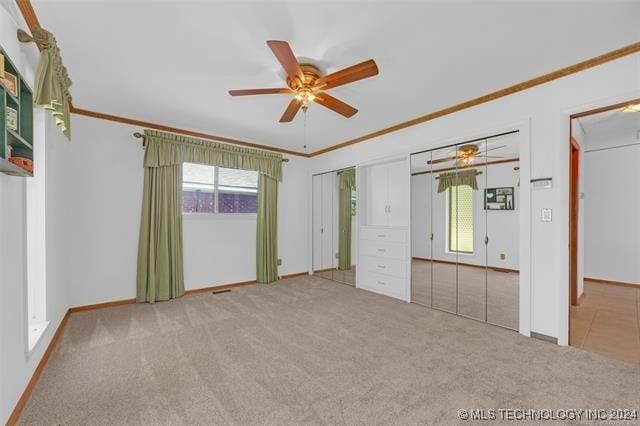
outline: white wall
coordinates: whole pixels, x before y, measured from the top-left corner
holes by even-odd
[[[0,257],[0,422],[5,423],[25,388],[68,308],[67,288],[62,267],[50,265],[57,261],[59,241],[53,220],[56,211],[49,193],[55,190],[55,185],[49,182],[49,169],[41,162],[46,159],[48,165],[48,147],[61,143],[62,136],[48,114],[36,110],[34,121],[35,174],[33,178],[21,178],[0,174]],[[28,352],[27,315],[27,271],[35,262],[34,258],[27,256],[27,233],[38,232],[29,238],[30,244],[44,243],[43,224],[46,224],[47,259],[46,272],[46,314],[50,324],[32,351]],[[21,45],[16,39],[16,31],[18,27],[26,28],[14,2],[2,1],[0,5],[0,43],[14,62],[24,77],[32,84],[37,57],[37,51],[33,45]],[[37,226],[27,229],[26,219],[28,214]],[[28,250],[38,255],[39,261],[43,262],[41,249]],[[38,271],[32,279],[43,279]],[[46,173],[46,194],[42,192]]]
[[[584,171],[584,244],[585,248],[584,269],[584,277],[631,283],[640,285],[640,210],[640,146],[637,145],[589,152],[593,148],[612,147],[639,143],[634,132],[630,131],[626,134],[608,136],[600,135],[593,137],[587,135]]]
[[[568,208],[569,114],[599,106],[608,105],[629,97],[631,92],[640,92],[639,54],[635,54],[507,97],[431,121],[338,150],[312,159],[312,169],[320,171],[353,165],[354,158],[361,162],[398,154],[405,154],[514,128],[525,122],[530,133],[520,136],[530,139],[530,152],[521,153],[521,161],[530,161],[532,178],[553,177],[553,189],[532,191],[530,212],[531,218],[531,301],[531,330],[550,336],[558,337],[561,344],[567,344],[568,328]],[[552,208],[553,222],[540,222],[542,208]]]
[[[516,162],[487,166],[488,171],[477,177],[478,190],[474,192],[474,254],[457,254],[447,251],[447,192],[437,193],[439,181],[435,179],[438,173],[412,176],[411,225],[412,257],[417,257],[479,265],[511,269],[519,269],[519,221],[520,193],[518,185],[519,173],[513,169],[520,164]],[[485,211],[483,196],[486,187],[514,187],[515,210],[510,211]],[[485,235],[489,236],[490,243],[488,247],[484,244]],[[429,237],[431,231],[435,235],[432,245]],[[505,254],[505,260],[500,259],[500,253]]]
[[[136,271],[143,178],[142,162],[144,153],[139,139],[132,138],[133,132],[142,130],[137,127],[77,115],[73,115],[73,144],[58,144],[52,152],[55,178],[59,183],[58,200],[67,210],[60,226],[67,237],[61,249],[65,254],[64,264],[69,265],[69,283],[72,307],[135,297],[136,285]],[[183,227],[185,289],[191,289],[255,280],[255,254],[256,216],[230,217],[202,217],[184,216]],[[284,262],[279,270],[281,275],[306,271],[306,214],[302,208],[307,204],[305,159],[290,156],[290,161],[284,164],[284,177],[279,189],[279,253]]]

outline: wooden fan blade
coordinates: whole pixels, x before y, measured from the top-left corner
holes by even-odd
[[[301,101],[295,98],[293,98],[285,111],[279,121],[282,122],[291,122],[299,110],[302,105]]]
[[[267,89],[249,89],[233,90],[229,90],[229,94],[232,96],[243,96],[251,95],[274,94],[286,94],[293,93],[292,89],[285,88],[269,88]]]
[[[427,164],[436,164],[451,161],[457,160],[459,158],[457,157],[451,157],[449,158],[444,158],[440,159],[432,160],[427,161]]]
[[[321,88],[324,90],[328,89],[377,75],[379,72],[377,65],[374,60],[369,60],[361,63],[327,75],[318,79],[315,86]]]
[[[356,114],[358,111],[357,109],[341,101],[336,98],[329,95],[323,92],[316,95],[313,101],[344,116],[345,117],[349,118]]]
[[[303,82],[305,81],[304,75],[291,48],[287,42],[275,40],[268,40],[267,43],[291,80]]]
[[[478,154],[480,154],[494,150],[506,147],[506,145],[502,145],[504,146],[499,146],[490,148],[485,150],[485,151],[478,152]]]

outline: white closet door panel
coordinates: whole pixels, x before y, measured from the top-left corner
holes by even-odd
[[[403,161],[388,164],[388,167],[388,212],[388,226],[406,226],[409,207],[409,191],[410,185],[409,176],[406,163]]]
[[[322,174],[322,269],[333,268],[333,202],[333,182],[332,173]]]
[[[372,166],[366,169],[366,224],[372,226],[387,226],[388,185],[388,177],[387,164],[382,165]]]
[[[322,176],[313,176],[312,181],[313,200],[312,201],[313,207],[312,215],[313,224],[312,228],[313,232],[313,269],[315,270],[322,269],[322,234],[321,230],[323,225],[322,222]]]

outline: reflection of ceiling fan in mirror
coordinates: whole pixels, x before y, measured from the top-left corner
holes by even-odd
[[[484,151],[480,151],[480,149],[477,145],[471,144],[458,146],[458,148],[448,153],[444,158],[429,160],[426,164],[434,164],[443,163],[451,161],[455,161],[456,167],[463,167],[470,166],[476,159],[480,159],[480,165],[484,159],[490,159],[505,158],[501,156],[493,156],[485,155],[487,152],[506,147],[506,145],[489,148]]]
[[[301,107],[306,112],[308,101],[312,101],[348,118],[356,114],[359,110],[326,93],[327,90],[373,76],[378,75],[378,69],[374,60],[369,60],[327,75],[323,75],[319,68],[312,64],[299,63],[286,41],[270,40],[266,42],[287,74],[287,88],[250,89],[246,90],[230,90],[229,95],[234,96],[240,96],[270,94],[289,94],[294,96],[281,118],[279,122],[291,122]]]

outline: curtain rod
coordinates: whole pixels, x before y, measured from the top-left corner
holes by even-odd
[[[480,175],[484,173],[481,171],[477,171],[479,172],[476,172],[475,176]],[[440,178],[440,176],[435,177],[436,180],[439,180]]]
[[[133,135],[135,138],[139,138],[142,139],[143,148],[145,145],[145,137],[142,133],[136,132],[134,132]],[[282,162],[289,162],[289,159],[287,158],[282,158]]]

